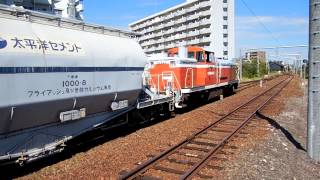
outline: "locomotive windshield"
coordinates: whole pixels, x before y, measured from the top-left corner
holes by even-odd
[[[187,54],[187,58],[189,58],[196,59],[198,63],[199,62],[207,62],[209,63],[214,61],[215,60],[214,53],[213,51],[206,51],[204,48],[195,46],[191,46],[181,50],[184,50],[180,52],[181,49],[178,48],[183,48],[185,47],[173,48],[168,50],[168,52],[167,52],[169,57],[173,57],[178,56],[185,57]],[[180,54],[181,53],[183,54]]]

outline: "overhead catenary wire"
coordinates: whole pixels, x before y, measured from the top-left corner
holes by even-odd
[[[241,1],[244,5],[250,12],[258,21],[260,24],[265,30],[266,31],[267,31],[278,44],[281,44],[280,41],[272,32],[261,20],[253,10],[245,1],[246,0],[241,0]]]

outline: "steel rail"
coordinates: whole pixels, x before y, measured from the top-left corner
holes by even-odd
[[[182,147],[187,144],[193,139],[204,132],[221,122],[234,113],[240,109],[244,107],[260,97],[271,91],[273,89],[277,87],[283,83],[283,80],[272,87],[259,94],[255,96],[225,115],[215,122],[198,132],[194,134],[167,150],[163,152],[159,155],[155,157],[140,165],[125,175],[119,178],[122,179],[134,179],[138,177],[147,170],[151,168],[154,163],[166,158],[171,155],[177,150],[178,150]],[[291,79],[288,83],[291,81],[292,77],[288,78],[284,81]],[[235,131],[235,132],[231,134],[234,134],[239,131]],[[254,111],[253,115],[256,113]],[[267,102],[263,104],[265,105]],[[223,141],[225,142],[225,138]]]
[[[190,179],[202,169],[211,159],[210,159],[214,154],[216,152],[221,148],[238,132],[255,116],[257,112],[263,108],[266,104],[276,96],[289,84],[292,79],[292,78],[288,79],[287,79],[283,86],[273,94],[262,104],[258,107],[256,109],[253,113],[251,113],[249,117],[242,122],[230,135],[226,137],[212,150],[210,152],[202,161],[198,163],[191,169],[180,178],[181,179]]]
[[[237,90],[236,88],[236,92],[239,92],[244,90],[258,85],[258,84],[261,80],[264,81],[269,81],[274,79],[275,78],[277,77],[271,77],[269,78],[256,80],[248,81],[240,83],[239,87],[238,88]]]
[[[251,82],[253,83],[249,83],[247,84],[241,85],[237,88],[235,92],[239,92],[245,90],[245,89],[249,89],[250,88],[259,85],[257,83],[259,82]]]

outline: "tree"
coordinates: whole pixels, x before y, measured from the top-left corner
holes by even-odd
[[[259,64],[259,71],[260,73],[258,75],[258,63],[257,59],[253,59],[250,61],[244,62],[243,65],[243,77],[250,78],[261,77],[268,73],[267,72],[266,65],[267,65],[265,61],[260,61]]]

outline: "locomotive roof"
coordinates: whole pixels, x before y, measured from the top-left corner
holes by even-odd
[[[160,57],[156,56],[152,57],[153,56],[149,57],[148,56],[148,60],[151,62],[158,62],[163,61],[161,62],[176,61],[187,63],[196,63],[197,61],[196,59],[190,58],[173,57]]]

